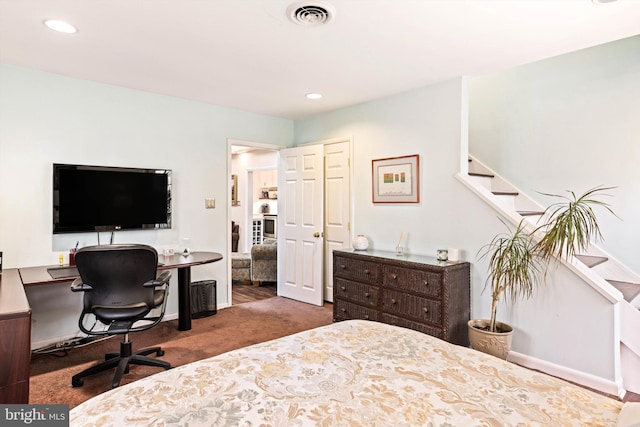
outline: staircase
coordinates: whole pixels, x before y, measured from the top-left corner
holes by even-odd
[[[612,304],[617,306],[617,321],[620,331],[620,368],[624,389],[636,393],[640,393],[640,277],[593,243],[584,254],[577,255],[571,261],[560,261],[571,270],[589,286],[596,290]],[[458,179],[513,224],[517,225],[523,218],[530,224],[529,230],[531,231],[544,222],[543,216],[545,208],[522,192],[477,160],[469,156],[468,172],[459,174]]]

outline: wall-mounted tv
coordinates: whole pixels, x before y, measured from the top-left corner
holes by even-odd
[[[171,228],[171,170],[62,164],[53,164],[53,234],[64,233],[109,230],[154,229]]]

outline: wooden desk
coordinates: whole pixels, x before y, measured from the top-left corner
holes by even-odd
[[[6,269],[0,275],[0,404],[11,404],[28,403],[29,391],[31,329],[31,310],[17,269]]]
[[[191,301],[190,297],[191,269],[192,266],[216,262],[223,258],[221,254],[216,252],[192,252],[189,256],[175,255],[166,257],[162,255],[158,256],[159,266],[157,270],[178,269],[178,308],[179,312],[178,325],[178,329],[182,331],[191,330]],[[54,265],[52,266],[43,266],[23,268],[19,269],[21,279],[24,286],[31,286],[42,285],[72,281],[78,276],[65,277],[61,278],[53,278],[46,269],[58,267]]]

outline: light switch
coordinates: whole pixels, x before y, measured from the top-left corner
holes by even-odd
[[[215,208],[215,199],[211,198],[206,198],[205,201],[205,207],[206,209],[210,209]]]

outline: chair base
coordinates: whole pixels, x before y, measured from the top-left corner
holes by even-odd
[[[132,353],[132,345],[131,341],[123,341],[120,345],[120,353],[109,353],[105,355],[105,361],[88,368],[72,377],[72,387],[80,387],[85,383],[83,378],[91,375],[111,369],[115,367],[116,369],[112,382],[112,389],[119,386],[123,374],[128,373],[130,364],[161,367],[165,369],[171,369],[171,364],[165,361],[152,358],[146,356],[154,352],[158,356],[164,356],[164,351],[159,347],[146,348]]]

